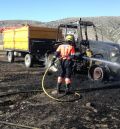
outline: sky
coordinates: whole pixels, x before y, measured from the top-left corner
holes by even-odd
[[[57,20],[65,18],[74,17],[82,17],[107,16],[120,16],[120,0],[0,0],[0,20],[32,20],[46,22]]]

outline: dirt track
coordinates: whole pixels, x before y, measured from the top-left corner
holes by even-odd
[[[75,75],[76,81],[73,81],[73,86],[77,85],[77,88],[82,95],[82,99],[69,103],[62,103],[54,101],[50,99],[42,92],[37,93],[21,94],[5,97],[0,98],[0,121],[12,122],[13,123],[18,124],[35,127],[45,129],[120,129],[120,83],[115,83],[114,85],[108,84],[102,84],[90,82],[87,78],[83,76]],[[0,56],[0,94],[16,91],[36,90],[41,89],[41,78],[44,72],[44,68],[38,65],[34,66],[33,68],[27,69],[25,68],[22,60],[18,61],[17,59],[14,64],[7,63],[6,58]],[[0,124],[0,129],[22,129],[22,127],[10,126],[4,124]],[[47,83],[52,85],[55,83],[53,78],[50,76],[47,77]],[[52,82],[51,79],[52,78]]]

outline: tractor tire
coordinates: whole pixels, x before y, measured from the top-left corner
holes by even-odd
[[[93,65],[89,68],[88,73],[88,77],[90,80],[97,81],[102,81],[104,78],[104,72],[103,68],[98,65]]]
[[[8,61],[9,62],[11,63],[14,62],[14,52],[10,51],[9,51],[7,55]]]
[[[24,63],[25,61],[25,66],[28,68],[33,66],[33,56],[29,54],[26,54],[25,56]]]

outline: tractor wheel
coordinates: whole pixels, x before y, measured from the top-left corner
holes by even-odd
[[[102,67],[95,65],[94,65],[90,67],[88,71],[88,76],[91,80],[98,81],[102,81],[104,79],[105,73],[104,69]]]
[[[33,56],[29,54],[26,54],[25,57],[25,66],[28,68],[33,66]]]
[[[14,63],[14,52],[10,51],[9,51],[7,55],[8,59],[8,62],[12,63],[13,61]]]

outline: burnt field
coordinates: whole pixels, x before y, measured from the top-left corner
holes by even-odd
[[[73,82],[72,86],[83,96],[78,100],[71,102],[58,102],[51,99],[46,96],[42,91],[41,84],[41,80],[44,73],[44,68],[40,65],[36,65],[32,68],[26,69],[24,65],[23,60],[15,60],[15,63],[8,63],[5,57],[1,55],[0,58],[0,97],[1,95],[0,102],[0,129],[20,129],[24,128],[29,129],[58,129],[119,129],[120,127],[120,83],[118,82],[100,83],[96,82],[96,83],[92,82],[84,75],[74,75]],[[46,79],[46,85],[50,85],[48,87],[52,89],[56,81],[55,76],[49,74]],[[33,90],[41,90],[36,92],[22,93],[4,96],[4,94],[13,93],[21,91],[30,91]],[[65,95],[63,99],[68,99]],[[18,125],[13,125],[12,123],[16,124]],[[69,99],[71,96],[69,94]]]

